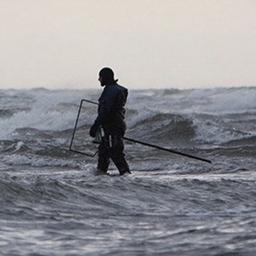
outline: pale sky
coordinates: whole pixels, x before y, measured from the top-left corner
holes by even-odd
[[[99,69],[105,66],[109,66],[113,68],[120,83],[130,88],[180,88],[224,86],[256,86],[256,0],[0,0],[0,88],[29,88],[33,87],[60,88],[99,88],[97,79]]]

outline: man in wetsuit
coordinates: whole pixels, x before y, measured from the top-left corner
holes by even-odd
[[[125,116],[125,111],[124,106],[125,106],[128,94],[128,90],[124,87],[117,84],[117,80],[114,79],[114,75],[113,70],[107,67],[102,69],[99,73],[99,80],[101,85],[104,89],[99,99],[98,115],[95,121],[90,130],[90,136],[95,137],[97,132],[102,128],[104,132],[104,135],[101,142],[99,146],[97,170],[98,174],[107,174],[108,169],[111,158],[119,171],[120,175],[122,175],[126,173],[130,173],[129,167],[125,159],[124,150],[124,145],[122,137],[125,135],[126,125],[124,120]]]

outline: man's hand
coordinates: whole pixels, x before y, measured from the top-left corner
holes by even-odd
[[[91,137],[95,137],[96,135],[96,133],[98,128],[94,123],[90,129],[89,134]]]

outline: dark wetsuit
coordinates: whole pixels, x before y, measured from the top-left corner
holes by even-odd
[[[124,120],[125,116],[125,111],[124,106],[125,106],[128,94],[128,90],[126,88],[114,83],[105,87],[99,99],[98,115],[93,126],[97,127],[102,126],[104,132],[104,136],[102,141],[99,147],[99,152],[98,165],[97,167],[100,171],[107,172],[110,161],[110,157],[118,169],[121,175],[127,172],[130,173],[128,164],[125,159],[124,150],[124,145],[122,137],[125,135],[126,125]]]

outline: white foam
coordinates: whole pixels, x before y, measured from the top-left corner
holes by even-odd
[[[132,98],[128,100],[132,108],[139,110],[143,108],[147,108],[153,111],[159,111],[167,113],[186,114],[196,113],[213,114],[220,114],[252,112],[256,112],[256,88],[218,88],[214,89],[207,89],[185,90],[177,91],[170,94],[166,93],[166,91],[160,91],[151,96],[132,93]]]
[[[9,155],[6,155],[2,157],[2,162],[9,165],[13,166],[19,166],[26,165],[34,167],[60,167],[77,168],[81,168],[81,163],[77,162],[73,160],[59,159],[48,157],[37,156],[27,155],[22,155],[13,154]]]
[[[198,128],[197,140],[216,142],[226,141],[244,136],[243,134],[227,128],[223,122],[219,122],[213,118],[202,117],[198,119],[195,114],[207,114],[219,117],[220,115],[232,113],[256,113],[256,88],[237,88],[231,89],[219,88],[217,89],[178,90],[169,94],[164,91],[152,91],[138,92],[134,91],[130,93],[127,107],[137,111],[132,115],[127,117],[128,130],[137,123],[147,119],[158,113],[165,113],[187,115],[194,123]],[[88,98],[92,100],[96,100],[100,94],[100,91],[95,92],[83,91],[71,91],[65,90],[59,91],[37,90],[30,90],[21,92],[13,91],[8,93],[13,95],[13,102],[9,102],[8,106],[15,105],[15,96],[18,97],[19,105],[22,101],[21,98],[24,97],[24,103],[22,107],[26,107],[26,100],[30,111],[21,111],[6,119],[1,119],[0,139],[8,139],[17,128],[32,128],[40,130],[45,130],[60,131],[73,128],[77,113],[79,104],[82,98]],[[88,112],[80,117],[81,124],[92,124],[96,114],[97,107],[88,103],[83,111]]]
[[[15,114],[7,119],[2,119],[1,121],[0,138],[3,139],[10,137],[13,131],[18,128],[27,128],[25,127],[33,128],[41,130],[63,130],[68,129],[73,127],[78,109],[78,106],[83,96],[86,97],[86,93],[84,96],[80,91],[30,91],[26,92],[34,99],[33,105],[29,106],[32,109],[29,111],[22,111]],[[89,115],[87,119],[83,119],[84,123],[91,121],[91,115]],[[70,108],[64,105],[65,106],[59,105],[63,103],[70,104]]]

